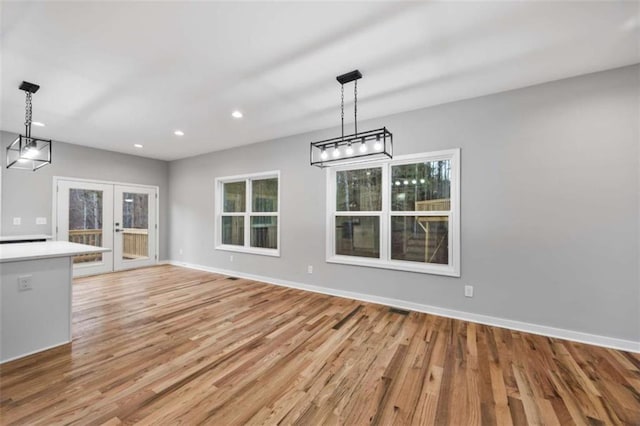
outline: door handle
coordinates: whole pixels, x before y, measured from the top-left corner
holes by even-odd
[[[115,232],[121,232],[124,230],[122,229],[117,229],[116,227]]]

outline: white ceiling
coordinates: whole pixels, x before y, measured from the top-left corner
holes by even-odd
[[[634,2],[137,2],[22,2],[1,3],[1,129],[20,132],[24,118],[24,93],[16,88],[23,79],[43,86],[34,97],[34,120],[46,123],[46,128],[33,128],[34,135],[104,149],[169,160],[339,125],[339,86],[334,76],[359,67],[365,78],[359,82],[359,116],[364,119],[487,94],[640,62],[640,3]],[[238,121],[229,116],[234,109],[240,109],[246,117]],[[175,128],[185,131],[183,138],[172,135]],[[133,147],[134,142],[145,145],[141,151]],[[352,98],[351,86],[347,86],[348,101]]]

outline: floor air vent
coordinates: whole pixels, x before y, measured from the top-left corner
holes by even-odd
[[[409,311],[396,308],[390,307],[389,310],[392,313],[396,313],[402,315],[408,315],[409,313]]]
[[[232,280],[237,280],[240,278],[236,277],[227,277],[227,279]]]

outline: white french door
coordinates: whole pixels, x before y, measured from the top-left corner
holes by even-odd
[[[54,220],[56,239],[110,248],[111,252],[78,256],[74,257],[74,276],[91,275],[151,265],[157,263],[157,187],[120,184],[59,178],[54,178],[55,192]]]
[[[57,193],[56,240],[113,248],[113,185],[86,182],[59,180],[56,189]],[[113,252],[82,255],[73,257],[74,269],[74,275],[79,276],[111,272],[113,268]]]
[[[152,265],[156,263],[156,189],[134,186],[114,185],[114,244],[113,248],[114,258],[114,270],[120,270]]]

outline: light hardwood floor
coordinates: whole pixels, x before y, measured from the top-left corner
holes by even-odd
[[[640,424],[640,355],[622,352],[424,314],[395,312],[386,307],[171,266],[157,267],[80,279],[74,283],[73,343],[0,366],[0,410],[2,424],[182,424],[230,425],[235,424],[446,424],[457,425],[562,424]]]

